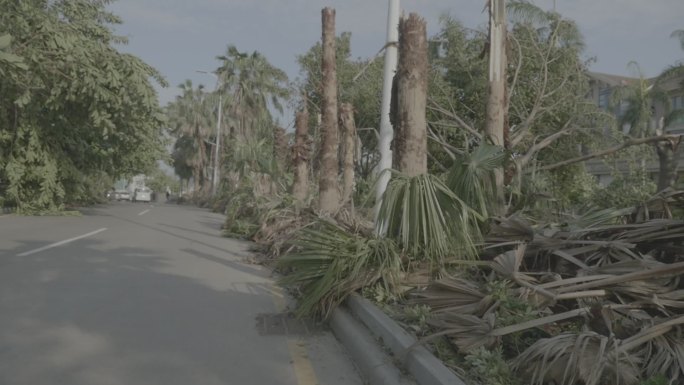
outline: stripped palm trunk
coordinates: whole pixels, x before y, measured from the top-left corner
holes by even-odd
[[[348,103],[342,103],[340,107],[340,126],[343,132],[343,137],[341,153],[343,162],[342,163],[343,174],[342,179],[343,184],[342,203],[344,205],[349,201],[353,193],[354,187],[354,162],[356,138],[356,128],[354,118],[353,106]]]
[[[678,147],[682,139],[681,135],[677,140],[656,142],[656,151],[659,161],[658,183],[657,188],[659,192],[669,187],[673,187],[677,179],[677,167],[679,159],[679,154]]]
[[[287,169],[288,163],[287,165],[288,144],[288,140],[286,131],[283,127],[276,126],[274,129],[274,154],[279,168],[283,171]]]
[[[333,214],[339,209],[340,197],[338,185],[338,130],[337,89],[335,47],[335,9],[325,7],[322,11],[322,24],[323,28],[322,37],[323,58],[322,63],[323,84],[322,97],[323,101],[322,112],[321,137],[319,191],[319,209],[322,214]]]
[[[296,114],[296,134],[295,145],[293,149],[294,177],[293,190],[293,194],[299,207],[302,207],[306,201],[309,189],[308,172],[309,149],[308,142],[308,123],[309,115],[305,102],[303,109]]]
[[[395,167],[410,177],[427,173],[427,127],[426,114],[427,92],[427,78],[428,70],[427,53],[428,47],[425,21],[416,14],[412,12],[408,18],[401,19],[399,27],[399,64],[395,80],[396,102],[395,106],[396,132],[393,149]]]
[[[506,21],[505,0],[489,0],[489,7],[489,93],[486,112],[485,132],[486,136],[494,145],[504,147],[506,143],[507,113],[506,66],[507,66],[506,45],[507,34]],[[504,170],[501,168],[494,171],[497,195],[499,206],[503,207]]]

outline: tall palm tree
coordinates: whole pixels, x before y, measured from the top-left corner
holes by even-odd
[[[257,51],[250,54],[241,52],[231,44],[227,49],[226,54],[217,57],[221,64],[217,70],[222,86],[220,91],[231,96],[229,117],[232,121],[230,133],[238,140],[256,136],[261,133],[255,132],[251,129],[257,128],[258,121],[265,118],[270,119],[269,106],[280,112],[283,112],[282,101],[290,95],[286,85],[288,79],[286,73],[270,64],[266,58]],[[273,133],[269,130],[268,134]]]
[[[177,142],[184,144],[177,148],[179,154],[184,154],[186,164],[192,168],[195,187],[195,193],[209,192],[210,180],[208,176],[209,153],[207,139],[212,131],[212,117],[207,100],[207,94],[202,85],[195,87],[189,79],[184,82],[178,86],[182,92],[171,105],[169,109],[170,119],[174,132],[178,138],[186,138]]]

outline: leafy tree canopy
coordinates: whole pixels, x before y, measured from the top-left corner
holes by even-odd
[[[3,39],[0,60],[0,143],[0,194],[7,196],[8,201],[25,210],[55,210],[73,198],[89,176],[103,173],[112,176],[138,173],[162,156],[161,128],[164,122],[151,81],[164,82],[159,73],[137,57],[117,51],[114,44],[126,42],[112,33],[111,25],[121,23],[120,19],[104,9],[110,1],[90,0],[26,1],[0,0],[0,25],[12,34],[11,46]]]

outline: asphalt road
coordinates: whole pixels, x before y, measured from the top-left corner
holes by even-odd
[[[81,217],[25,217],[12,215],[0,216],[0,385],[213,385],[217,384],[256,385],[343,385],[363,384],[343,349],[329,332],[264,334],[256,327],[258,315],[281,313],[287,301],[274,285],[269,270],[247,263],[249,243],[220,237],[220,228],[223,217],[198,208],[160,203],[156,204],[114,203],[85,210]]]

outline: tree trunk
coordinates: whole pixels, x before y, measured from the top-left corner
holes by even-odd
[[[274,155],[278,166],[282,171],[287,170],[288,154],[288,141],[285,129],[281,127],[277,126],[274,129]]]
[[[335,37],[335,10],[331,8],[324,8],[322,12],[322,23],[323,27],[322,40],[323,55],[322,66],[323,81],[322,100],[321,149],[320,154],[319,201],[319,209],[322,214],[333,214],[339,209],[340,197],[338,185],[338,121],[337,98],[336,60]]]
[[[488,86],[489,92],[486,112],[485,133],[493,145],[505,147],[505,138],[509,135],[505,133],[507,111],[506,70],[507,63],[506,50],[506,23],[505,0],[489,0],[489,82]],[[503,199],[504,173],[503,168],[495,169],[495,179],[497,195],[500,204],[503,205]]]
[[[656,142],[656,150],[659,161],[659,169],[657,189],[659,192],[674,185],[677,179],[677,169],[679,156],[678,146],[683,138],[680,136],[677,141],[664,141]]]
[[[353,194],[355,173],[354,170],[354,162],[356,146],[356,130],[354,118],[354,113],[352,105],[348,103],[342,103],[340,107],[340,125],[343,135],[341,156],[343,160],[342,168],[343,172],[342,182],[343,188],[341,205],[346,204]]]
[[[307,198],[309,189],[308,174],[309,167],[308,163],[310,151],[308,140],[308,125],[309,115],[305,102],[303,109],[296,114],[296,134],[295,145],[293,149],[294,177],[293,190],[293,195],[297,203],[298,207],[302,207],[305,203]]]
[[[396,78],[396,112],[395,140],[393,148],[394,162],[399,171],[411,176],[427,173],[427,122],[426,117],[428,64],[427,57],[428,47],[425,21],[416,14],[412,12],[409,17],[400,20],[399,37],[399,63]]]

